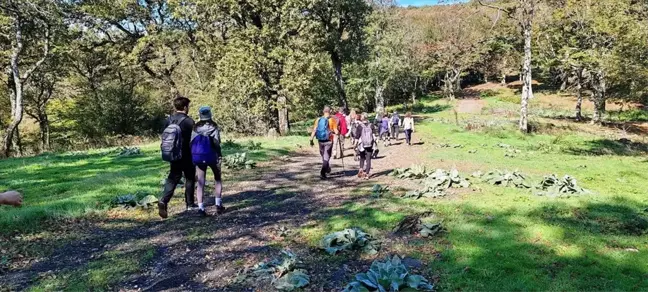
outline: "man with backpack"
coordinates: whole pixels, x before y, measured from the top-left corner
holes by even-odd
[[[165,123],[163,132],[161,145],[162,159],[170,163],[170,171],[164,187],[163,195],[158,204],[158,209],[160,217],[167,218],[168,214],[168,204],[175,191],[176,186],[180,182],[183,172],[185,177],[185,201],[187,210],[198,207],[194,203],[195,169],[192,159],[190,144],[194,121],[187,115],[189,110],[190,100],[185,97],[178,97],[174,99],[173,104],[176,112],[170,116]]]
[[[355,134],[358,138],[356,148],[359,153],[360,161],[360,168],[358,173],[358,177],[362,179],[369,179],[370,175],[371,165],[371,159],[373,158],[374,150],[374,146],[378,147],[377,146],[376,138],[374,134],[374,128],[372,124],[368,121],[366,114],[362,114],[360,119],[361,121],[356,130]]]
[[[326,179],[328,174],[332,173],[329,162],[332,152],[333,142],[335,139],[335,135],[339,134],[337,123],[335,118],[330,115],[330,107],[326,106],[323,110],[323,116],[316,120],[314,126],[310,139],[311,146],[314,146],[314,140],[316,137],[318,141],[320,154],[322,158],[322,167],[320,173],[320,179]]]
[[[390,122],[391,138],[397,141],[398,140],[400,125],[401,121],[399,116],[397,112],[395,110],[391,117]]]
[[[348,125],[346,121],[346,117],[344,113],[345,109],[344,107],[340,107],[338,111],[334,116],[335,119],[338,126],[339,134],[335,136],[333,148],[333,155],[334,159],[339,159],[344,157],[343,153],[345,142],[345,138],[348,132]]]

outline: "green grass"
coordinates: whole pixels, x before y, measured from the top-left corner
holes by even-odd
[[[0,234],[39,230],[43,228],[42,223],[59,218],[77,218],[92,214],[101,214],[110,207],[109,203],[115,196],[142,191],[160,195],[162,187],[161,183],[168,173],[168,165],[160,159],[158,144],[149,144],[141,147],[143,152],[141,156],[121,157],[109,153],[107,149],[84,152],[75,152],[57,155],[49,154],[33,157],[9,159],[0,161],[0,189],[16,189],[24,192],[24,206],[18,209],[0,205]],[[302,137],[287,137],[278,140],[257,138],[253,140],[261,144],[261,149],[251,151],[246,149],[251,139],[239,139],[224,149],[225,155],[237,152],[248,152],[251,159],[258,161],[264,161],[276,156],[286,155],[300,143],[305,144]],[[245,172],[226,178],[230,180],[245,180]]]
[[[627,151],[626,147],[610,138],[570,131],[559,135],[524,135],[516,132],[514,120],[508,125],[471,131],[455,124],[451,110],[423,116],[434,121],[424,120],[417,126],[415,137],[423,138],[427,155],[424,164],[432,168],[457,168],[466,176],[477,170],[519,170],[528,175],[528,181],[535,186],[547,174],[571,175],[594,194],[579,197],[554,199],[533,195],[531,191],[492,186],[479,182],[474,183],[480,190],[436,200],[412,200],[393,197],[355,202],[330,211],[330,216],[320,224],[303,229],[302,234],[314,245],[323,234],[353,226],[358,226],[374,234],[387,234],[401,218],[412,213],[432,210],[443,219],[448,230],[443,238],[429,241],[428,247],[440,252],[440,256],[423,255],[429,262],[430,272],[439,276],[438,288],[442,291],[630,291],[648,290],[648,267],[645,260],[648,256],[648,202],[646,195],[647,164],[642,152]],[[501,142],[521,151],[514,157],[505,157],[506,149],[498,147]],[[493,121],[502,117],[459,115],[459,121],[476,118]],[[370,186],[361,186],[353,194],[370,197]],[[422,248],[419,241],[404,249],[415,255]],[[436,144],[463,144],[464,148],[437,148]],[[488,100],[489,104],[496,107],[503,102],[498,98]],[[438,100],[425,106],[431,107],[447,102]]]
[[[413,107],[419,115],[415,139],[421,138],[426,143],[416,146],[425,151],[424,164],[432,168],[457,168],[466,176],[474,171],[517,170],[527,174],[530,184],[538,183],[545,174],[571,175],[594,194],[577,197],[552,199],[533,195],[531,191],[493,186],[475,181],[475,190],[434,200],[414,200],[388,196],[378,199],[370,199],[372,183],[362,183],[351,195],[368,199],[348,202],[336,208],[319,210],[322,220],[299,229],[297,233],[313,247],[327,233],[351,227],[359,227],[379,237],[386,236],[402,218],[415,212],[433,211],[443,220],[448,232],[431,240],[413,240],[391,247],[391,251],[428,261],[428,273],[437,276],[439,291],[648,291],[648,232],[647,161],[642,147],[631,149],[610,137],[566,129],[557,134],[521,134],[515,130],[515,121],[490,110],[497,109],[516,112],[516,106],[508,101],[508,96],[494,96],[487,99],[489,109],[484,110],[482,115],[458,115],[456,125],[451,103],[441,100],[425,100]],[[145,145],[141,156],[119,158],[99,150],[79,154],[45,155],[0,161],[0,189],[21,189],[25,195],[25,208],[0,207],[0,236],[47,229],[47,223],[57,218],[79,218],[90,214],[101,216],[114,196],[141,190],[158,194],[168,166],[160,160],[156,145]],[[132,251],[108,251],[90,262],[55,277],[42,276],[34,281],[31,291],[110,291],[116,283],[123,283],[130,275],[139,271],[155,256],[155,250],[142,246]],[[288,154],[300,144],[306,147],[303,136],[276,139],[252,139],[261,143],[261,150],[247,151],[248,139],[239,139],[227,144],[226,153],[248,151],[252,159],[261,161]],[[199,242],[205,238],[201,229],[187,233],[187,241]],[[234,175],[226,173],[226,180],[244,180],[254,173],[243,171]],[[506,150],[498,144],[506,144],[521,152],[506,158]],[[343,265],[347,259],[343,254],[328,259]],[[439,148],[437,144],[463,144],[463,148]],[[483,125],[467,131],[467,122]],[[543,123],[539,111],[531,119]],[[273,208],[275,203],[269,202],[263,208]]]

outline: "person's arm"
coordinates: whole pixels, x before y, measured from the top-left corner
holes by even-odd
[[[0,193],[0,205],[10,205],[15,207],[19,207],[22,206],[23,202],[23,197],[19,192],[15,191],[6,191],[8,192]]]
[[[221,140],[220,135],[220,131],[217,127],[216,130],[212,133],[211,137],[214,144],[214,149],[215,147],[216,152],[220,159],[222,157]]]
[[[312,143],[314,139],[316,134],[317,126],[318,121],[316,120],[314,125],[313,128],[310,139],[310,140]]]

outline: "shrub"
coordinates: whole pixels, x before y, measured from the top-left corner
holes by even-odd
[[[230,155],[224,157],[223,160],[223,164],[226,168],[231,169],[250,169],[256,167],[256,163],[252,160],[247,159],[247,154],[245,153],[238,153]]]

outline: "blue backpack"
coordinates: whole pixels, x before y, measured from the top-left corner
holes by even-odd
[[[325,117],[321,117],[318,121],[315,135],[318,140],[323,142],[325,141],[329,141],[330,139],[329,119]]]
[[[217,160],[217,155],[212,146],[211,137],[203,135],[197,135],[191,142],[192,161],[196,165],[211,165],[216,164]]]

